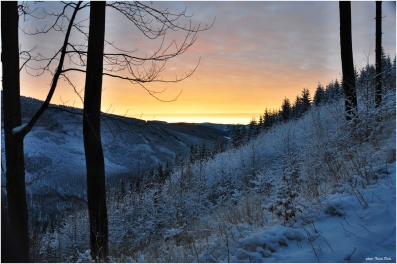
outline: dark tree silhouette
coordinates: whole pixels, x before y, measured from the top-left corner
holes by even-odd
[[[88,27],[84,25],[84,20],[74,22],[77,12],[82,9],[91,5],[91,3],[83,4],[79,3],[64,3],[62,12],[58,14],[44,11],[45,15],[55,17],[55,23],[49,27],[45,27],[34,32],[24,32],[32,35],[46,33],[53,29],[66,35],[63,45],[52,58],[39,55],[37,61],[46,61],[44,66],[29,69],[39,70],[38,76],[47,71],[53,75],[50,90],[46,99],[42,105],[25,126],[18,123],[13,135],[22,142],[24,137],[28,134],[50,103],[59,79],[62,78],[70,84],[83,101],[75,86],[67,75],[69,71],[82,72],[86,74],[86,87],[92,86],[95,95],[89,95],[91,91],[85,96],[84,105],[86,109],[84,114],[86,127],[93,124],[95,128],[90,128],[85,130],[87,138],[86,147],[90,156],[102,157],[103,163],[103,152],[100,146],[99,117],[96,113],[100,113],[101,97],[100,91],[102,76],[108,76],[123,79],[139,85],[143,88],[152,96],[160,100],[157,96],[158,92],[147,89],[144,83],[151,82],[180,82],[193,74],[196,68],[171,80],[165,80],[159,75],[164,71],[166,62],[170,59],[185,52],[195,42],[197,33],[211,27],[193,27],[191,23],[184,26],[179,25],[178,18],[191,18],[183,12],[174,14],[166,10],[157,10],[139,2],[124,2],[104,3],[108,7],[116,9],[140,29],[142,33],[150,39],[163,38],[160,48],[149,56],[138,57],[134,55],[134,51],[127,51],[119,49],[111,42],[105,41],[105,44],[112,48],[113,53],[103,53],[103,40],[101,55],[89,55],[98,52],[96,45],[88,47],[84,44],[73,44],[69,39],[72,28],[83,34],[87,39],[94,34],[104,34],[104,30],[98,29],[99,32],[84,32]],[[107,254],[107,241],[106,202],[100,202],[100,206],[93,201],[89,214],[92,219],[92,226],[97,232],[91,238],[92,254],[103,259]],[[89,195],[94,201],[106,201],[106,195],[104,191],[97,191],[105,186],[104,177],[104,166],[100,166],[95,162],[96,169],[87,173],[88,181],[88,188],[95,191],[94,196]],[[186,33],[182,42],[177,44],[175,40],[168,46],[164,46],[165,35],[168,30],[177,31],[181,30]],[[88,70],[88,56],[103,63],[99,72],[98,68]],[[77,67],[66,68],[64,64],[65,56],[69,56],[69,62]],[[94,163],[92,159],[87,157],[87,171]],[[75,10],[70,18],[66,10],[69,6]],[[151,63],[151,67],[143,67],[142,70],[136,69],[147,62]],[[160,23],[160,27],[150,25],[153,21]],[[69,23],[67,29],[63,23],[65,17]],[[19,181],[19,184],[25,188],[24,181]],[[99,15],[93,14],[99,22]],[[129,75],[122,75],[125,70]],[[57,68],[52,64],[58,62]],[[104,12],[101,19],[105,19]],[[96,22],[90,26],[97,26]],[[26,202],[26,198],[21,200]],[[99,218],[94,218],[100,214]]]
[[[382,45],[382,31],[382,24],[381,26],[382,18],[382,2],[380,1],[376,1],[376,46],[375,50],[376,54],[376,84],[375,99],[376,107],[379,107],[381,103],[382,99]]]
[[[289,99],[287,98],[285,98],[282,103],[281,109],[282,107],[281,113],[282,121],[285,122],[289,120],[290,119],[291,111],[291,104]]]
[[[18,2],[14,1],[1,1],[1,24],[2,44],[2,52],[1,56],[2,62],[2,74],[4,118],[4,125],[6,156],[6,181],[8,208],[8,230],[2,230],[2,234],[7,231],[10,234],[8,238],[12,241],[2,241],[2,245],[7,244],[12,248],[18,247],[18,254],[12,256],[8,255],[13,259],[2,259],[2,261],[10,262],[30,262],[29,253],[28,218],[28,213],[26,199],[24,157],[23,140],[14,133],[15,129],[21,128],[22,122],[21,116],[20,97],[19,60],[18,19],[19,21],[18,8]]]
[[[84,101],[83,124],[83,133],[86,162],[87,180],[87,192],[90,226],[90,242],[91,254],[94,259],[98,258],[104,260],[108,253],[108,223],[106,202],[105,171],[100,129],[100,119],[103,65],[103,57],[105,30],[105,16],[106,2],[100,1],[94,1],[90,3],[90,22],[88,39],[87,62]]]
[[[105,173],[103,152],[101,144],[100,127],[100,118],[102,75],[126,80],[139,85],[155,98],[161,101],[156,95],[157,92],[146,88],[145,83],[152,82],[179,82],[192,75],[195,69],[173,80],[164,80],[160,75],[163,71],[168,60],[183,53],[195,42],[197,32],[208,29],[208,27],[203,28],[180,27],[177,22],[179,18],[186,17],[184,12],[176,14],[171,13],[167,10],[160,11],[139,2],[120,2],[95,4],[91,2],[89,34],[81,30],[88,39],[88,47],[74,46],[69,52],[69,57],[78,68],[63,69],[63,73],[70,71],[86,72],[84,103],[83,129],[87,171],[87,181],[90,229],[90,237],[91,255],[95,258],[106,259],[108,251],[108,226],[106,202]],[[165,37],[167,30],[177,31],[182,30],[187,32],[183,41],[179,46],[174,40],[168,47],[163,48],[163,42],[157,51],[152,56],[137,57],[131,52],[119,49],[112,43],[105,40],[105,6],[116,9],[140,29],[143,34],[150,39]],[[116,52],[104,53],[104,42]],[[142,67],[143,70],[135,69],[147,62],[151,62],[151,68]],[[153,20],[162,25],[158,28],[150,26]],[[121,75],[123,71],[127,71],[130,75]],[[177,47],[175,51],[171,51],[173,46]],[[146,19],[151,16],[154,20]]]
[[[353,60],[351,24],[351,5],[350,1],[339,1],[340,21],[340,37],[342,69],[343,81],[343,86],[345,98],[345,105],[346,119],[351,120],[357,117],[357,102],[355,82],[354,65]]]
[[[315,106],[319,106],[321,104],[325,101],[325,90],[323,86],[319,83],[317,88],[315,92],[314,98],[313,99],[313,103]]]
[[[29,52],[19,52],[18,30],[19,22],[18,10],[25,16],[30,14],[29,7],[24,5],[18,5],[17,2],[2,2],[2,24],[1,28],[2,36],[7,36],[7,38],[2,38],[3,92],[4,122],[6,153],[6,183],[8,207],[8,218],[10,236],[13,240],[9,242],[11,246],[16,243],[18,248],[18,254],[13,255],[13,261],[20,262],[30,262],[29,251],[28,214],[26,199],[25,176],[23,142],[24,138],[31,130],[35,124],[47,108],[54,92],[61,73],[67,45],[71,29],[73,25],[75,16],[82,2],[76,4],[70,3],[65,6],[64,12],[67,6],[71,6],[75,8],[66,31],[64,44],[58,53],[61,53],[58,66],[52,80],[51,87],[47,97],[39,109],[27,123],[23,125],[21,123],[21,117],[19,71],[25,66],[27,61],[39,58],[30,55]],[[20,69],[19,65],[19,57],[23,54],[27,55],[27,59]]]
[[[69,44],[69,38],[73,27],[79,27],[74,22],[76,15],[78,11],[86,6],[80,7],[82,2],[75,3],[71,3],[65,4],[62,14],[55,15],[59,17],[64,16],[65,11],[67,7],[72,7],[74,10],[70,19],[69,24],[65,33],[65,38],[62,46],[54,57],[41,59],[49,62],[43,70],[49,70],[49,64],[54,61],[56,61],[56,57],[60,52],[59,62],[52,79],[51,86],[48,94],[45,100],[41,106],[26,125],[22,127],[19,131],[14,134],[18,135],[22,139],[28,134],[44,112],[48,107],[52,98],[58,83],[59,79],[62,77],[66,78],[63,68],[66,55],[68,53],[67,48]],[[47,33],[49,30],[39,31],[33,34]],[[58,22],[57,20],[55,24]]]

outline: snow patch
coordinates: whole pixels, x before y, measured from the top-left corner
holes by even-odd
[[[27,125],[27,123],[25,123],[20,126],[18,126],[12,129],[12,132],[14,135],[20,133]]]

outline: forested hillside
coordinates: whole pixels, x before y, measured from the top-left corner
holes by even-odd
[[[29,218],[32,234],[43,230],[64,218],[66,214],[78,208],[86,206],[87,196],[86,189],[85,162],[82,132],[82,110],[70,107],[52,105],[38,122],[36,127],[25,139],[25,157],[27,196],[30,217]],[[232,126],[211,124],[193,124],[183,123],[169,124],[165,122],[151,121],[147,122],[143,120],[122,117],[104,113],[102,117],[102,134],[105,156],[105,166],[109,190],[116,187],[124,179],[150,181],[145,175],[160,169],[166,171],[178,160],[185,160],[192,147],[206,146],[207,150],[214,154],[224,148]],[[23,122],[27,121],[40,106],[42,102],[31,98],[21,97]],[[7,205],[7,200],[4,187],[2,193],[2,204]],[[2,159],[4,162],[4,133],[2,139]],[[4,169],[1,176],[4,177]]]
[[[300,116],[283,120],[281,110],[272,125],[258,129],[260,121],[244,127],[246,133],[255,127],[256,134],[241,139],[237,145],[232,137],[227,148],[211,154],[200,155],[200,146],[190,148],[190,154],[165,169],[159,165],[138,179],[128,170],[108,191],[110,261],[119,262],[360,262],[377,258],[387,262],[394,262],[396,258],[395,213],[396,105],[395,81],[391,81],[388,88],[384,90],[382,105],[376,108],[374,102],[368,91],[372,86],[366,82],[360,84],[360,75],[358,79],[358,119],[346,121],[343,99],[339,96],[311,104]],[[59,261],[70,262],[92,261],[89,252],[87,208],[83,205],[69,213],[67,218],[59,219],[33,235],[32,255],[35,261]]]
[[[190,2],[188,7],[182,2],[33,2],[1,1],[2,90],[1,95],[1,144],[2,262],[171,262],[396,262],[396,107],[395,2],[319,2],[312,5],[296,2]],[[142,112],[142,116],[158,116],[159,120],[140,119],[114,115],[113,102],[119,112]],[[160,120],[183,120],[187,123],[168,123]],[[375,58],[370,54],[375,39]]]

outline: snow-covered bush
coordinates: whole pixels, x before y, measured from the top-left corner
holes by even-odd
[[[327,204],[326,196],[341,195],[353,198],[363,209],[369,202],[364,190],[386,176],[382,166],[395,161],[396,146],[395,141],[396,128],[395,91],[391,90],[383,97],[383,102],[380,108],[359,106],[358,119],[351,122],[345,120],[343,100],[312,107],[299,119],[276,125],[237,148],[230,149],[206,159],[192,160],[192,163],[178,164],[160,181],[155,178],[143,179],[139,189],[125,181],[123,187],[115,187],[108,194],[109,240],[109,252],[113,261],[161,262],[242,261],[280,261],[279,255],[286,248],[296,244],[297,250],[301,250],[304,243],[311,253],[310,261],[321,260],[321,252],[313,241],[320,240],[328,248],[326,240],[313,224],[320,212],[329,217],[343,217],[349,212],[334,202]],[[53,261],[91,261],[83,257],[88,245],[88,220],[76,211],[53,230],[48,229],[38,236],[35,246],[39,252],[49,255]],[[123,181],[129,177],[126,173]]]

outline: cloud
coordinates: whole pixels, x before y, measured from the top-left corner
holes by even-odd
[[[337,2],[192,2],[155,2],[149,5],[154,8],[180,12],[185,10],[189,17],[181,20],[180,25],[188,25],[190,17],[194,26],[202,26],[209,25],[217,18],[212,28],[197,34],[197,39],[187,52],[167,62],[164,78],[173,78],[194,69],[201,57],[200,64],[193,76],[182,83],[170,85],[147,84],[152,88],[161,90],[168,87],[165,97],[172,97],[183,89],[183,93],[177,102],[167,105],[160,105],[137,86],[131,87],[130,83],[107,80],[105,105],[112,103],[117,107],[117,99],[122,107],[127,107],[128,100],[122,102],[117,92],[112,95],[112,90],[122,89],[123,96],[129,99],[137,112],[158,111],[165,113],[193,111],[207,113],[212,111],[223,112],[262,112],[265,107],[278,108],[284,97],[292,99],[306,87],[314,93],[319,81],[324,85],[333,79],[340,78],[339,6]],[[136,50],[136,55],[144,56],[153,53],[161,44],[162,39],[149,40],[131,22],[114,10],[107,8],[106,21],[106,39],[115,43],[121,49]],[[353,48],[355,63],[359,66],[366,61],[367,52],[372,49],[370,63],[374,62],[375,24],[375,2],[352,2]],[[383,2],[383,45],[386,52],[395,57],[396,37],[396,21],[395,2]],[[53,53],[58,49],[62,39],[59,34],[47,34],[37,38],[21,35],[21,43],[38,44],[38,49]],[[168,46],[175,39],[178,46],[183,40],[186,32],[180,30],[167,34],[163,48]],[[23,93],[33,96],[36,91],[32,81],[28,87],[22,87]],[[34,28],[36,21],[31,19],[27,25]],[[85,41],[74,34],[76,43]],[[43,2],[50,8],[59,7],[47,2]],[[72,89],[66,88],[59,91],[65,94]],[[87,12],[79,16],[80,21],[87,16]],[[247,122],[252,117],[250,113]],[[50,79],[45,81],[48,85]]]

